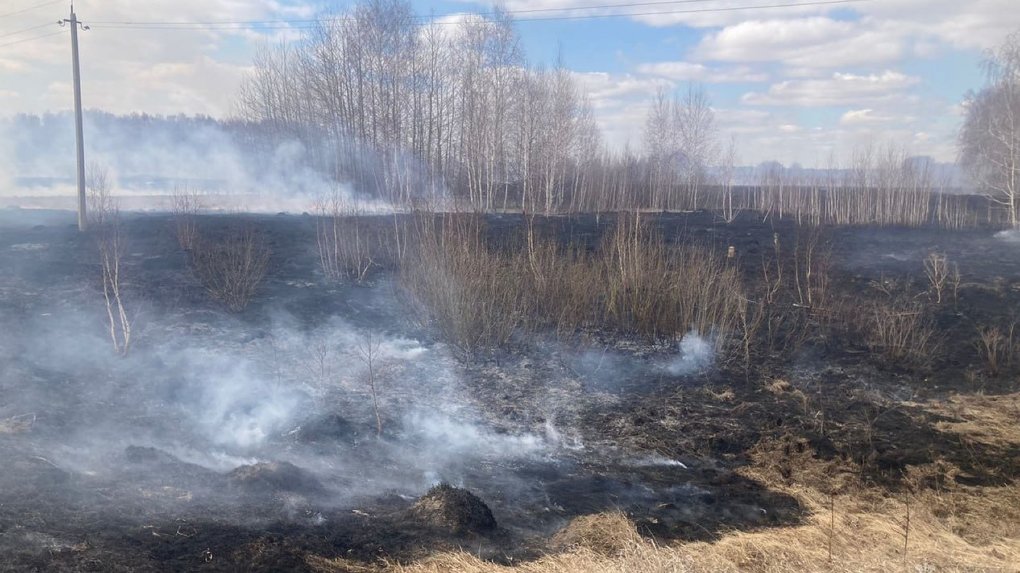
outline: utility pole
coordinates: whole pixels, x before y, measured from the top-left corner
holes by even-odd
[[[79,26],[83,30],[88,30],[89,26],[83,26],[76,16],[72,2],[71,7],[70,18],[58,22],[62,27],[65,23],[70,25],[72,48],[73,85],[74,93],[77,164],[78,206],[78,223],[79,231],[85,231],[87,227],[86,206],[85,164],[84,151],[83,118],[81,94],[78,36]]]

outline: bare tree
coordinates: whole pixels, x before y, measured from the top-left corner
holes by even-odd
[[[477,209],[491,210],[531,202],[547,211],[564,209],[589,194],[583,189],[591,182],[582,166],[598,155],[600,142],[590,106],[570,73],[559,66],[553,73],[528,70],[520,40],[509,12],[496,7],[492,15],[467,17],[452,25],[418,24],[411,3],[403,0],[363,0],[342,17],[324,21],[305,43],[261,48],[242,87],[239,105],[242,117],[273,135],[302,140],[308,153],[334,180],[348,182],[359,192],[374,193],[397,204],[408,204],[415,194],[445,188]]]
[[[202,207],[201,195],[196,190],[185,187],[175,187],[170,197],[170,206],[172,215],[174,219],[175,231],[180,247],[189,252],[195,247],[198,239],[197,216]]]
[[[737,161],[736,138],[731,136],[723,158],[723,162],[721,166],[721,179],[720,183],[723,193],[723,203],[722,207],[724,220],[728,223],[732,223],[736,219],[737,211],[734,207],[733,195]]]
[[[665,90],[659,90],[646,120],[645,142],[650,164],[650,185],[652,189],[654,206],[664,208],[682,208],[697,209],[700,205],[699,193],[709,167],[716,158],[716,134],[713,111],[707,96],[700,87],[689,85],[686,91],[669,99]]]
[[[87,179],[90,227],[97,246],[101,268],[104,300],[107,313],[107,324],[110,338],[116,352],[123,356],[128,354],[131,345],[132,321],[124,303],[122,273],[122,261],[125,250],[124,239],[120,223],[119,209],[111,194],[108,170],[103,167],[91,163]]]
[[[965,118],[959,137],[960,160],[980,185],[989,192],[992,198],[1008,210],[1008,219],[1012,227],[1020,226],[1020,144],[1020,31],[1012,33],[997,50],[988,54],[985,64],[987,79],[985,87],[969,95],[965,104]]]
[[[930,292],[935,296],[936,304],[941,304],[943,300],[943,292],[949,285],[952,274],[951,268],[947,256],[937,252],[931,252],[924,260],[924,265],[925,273],[930,285]]]
[[[367,370],[366,375],[366,382],[369,388],[372,400],[374,414],[376,421],[377,437],[381,437],[382,433],[382,420],[380,411],[378,386],[379,352],[382,343],[371,334],[367,334],[358,344],[356,349],[358,356],[365,365]]]

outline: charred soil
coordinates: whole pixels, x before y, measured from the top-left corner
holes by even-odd
[[[69,214],[7,210],[0,217],[0,569],[26,571],[341,570],[405,564],[462,547],[493,563],[525,563],[593,538],[615,555],[626,548],[585,529],[599,513],[629,520],[639,537],[661,543],[719,542],[731,534],[801,527],[819,511],[796,488],[834,496],[864,489],[892,498],[956,488],[1015,488],[1020,468],[1020,440],[1007,437],[1020,426],[1017,404],[1020,332],[1012,338],[1013,309],[1020,309],[1020,248],[985,229],[958,231],[888,228],[823,228],[816,239],[828,281],[824,302],[793,298],[780,303],[785,318],[766,319],[746,353],[720,346],[710,364],[680,371],[670,366],[683,352],[679,343],[584,329],[569,333],[521,334],[504,347],[468,355],[449,346],[406,300],[394,261],[378,256],[367,279],[357,284],[328,282],[319,269],[315,219],[308,216],[201,216],[198,229],[209,237],[239,227],[257,229],[271,253],[266,277],[247,308],[237,313],[210,299],[173,234],[173,221],[166,215],[130,215],[123,223],[129,242],[124,271],[137,313],[137,342],[128,358],[97,358],[104,334],[94,246],[75,231]],[[794,292],[807,231],[788,221],[769,222],[747,212],[728,225],[708,212],[648,216],[668,243],[691,243],[725,255],[751,285],[774,263],[788,269],[784,285]],[[375,417],[357,353],[330,359],[309,340],[338,321],[351,331],[375,333],[387,342],[379,368],[379,420]],[[848,316],[881,317],[888,306],[897,317],[922,312],[934,334],[925,359],[893,360],[887,343],[848,323]],[[615,215],[536,218],[542,233],[580,249],[595,250],[615,223]],[[242,356],[254,366],[230,377],[263,379],[265,386],[225,397],[196,364],[213,364],[221,356]],[[505,248],[527,228],[524,216],[488,216],[484,230],[493,248]],[[943,254],[958,270],[936,304],[924,263],[931,253]],[[999,364],[989,364],[988,331],[1000,335]],[[392,228],[393,216],[365,217],[365,227]],[[75,349],[39,348],[66,335]],[[359,345],[343,336],[329,344]]]

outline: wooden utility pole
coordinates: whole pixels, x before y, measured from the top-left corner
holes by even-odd
[[[80,231],[85,231],[87,228],[85,167],[83,127],[83,116],[81,94],[78,35],[79,26],[82,30],[88,30],[89,26],[83,26],[76,16],[72,2],[71,6],[70,19],[61,20],[60,25],[69,24],[71,33],[72,45],[73,87],[74,93],[75,115],[77,169],[78,203],[78,226]]]

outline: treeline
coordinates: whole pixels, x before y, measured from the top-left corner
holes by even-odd
[[[498,9],[490,16],[466,15],[455,21],[419,19],[405,0],[365,0],[347,13],[324,21],[305,41],[261,49],[240,93],[241,118],[278,138],[300,139],[315,162],[335,180],[352,183],[356,189],[402,206],[423,200],[435,204],[452,202],[475,210],[520,210],[543,213],[640,209],[669,210],[717,209],[729,220],[741,209],[835,224],[888,224],[965,226],[999,219],[992,210],[944,193],[955,185],[940,168],[893,147],[860,149],[847,163],[805,173],[766,167],[757,170],[752,181],[739,182],[735,144],[721,146],[713,110],[704,92],[694,87],[673,95],[661,90],[651,102],[641,152],[612,152],[603,143],[587,98],[568,69],[529,66],[510,15]]]
[[[549,212],[578,206],[593,184],[588,178],[603,149],[590,105],[567,69],[529,67],[511,17],[499,9],[489,18],[469,14],[456,22],[423,21],[414,14],[410,3],[400,0],[368,0],[342,16],[324,21],[306,42],[261,50],[240,94],[242,117],[268,127],[279,135],[307,140],[318,162],[341,179],[397,203],[438,195],[446,189],[478,209],[525,207]]]
[[[347,12],[325,19],[304,40],[260,48],[240,91],[237,116],[230,119],[87,114],[88,157],[110,166],[118,176],[137,174],[224,183],[219,189],[320,196],[336,185],[347,185],[358,196],[384,200],[399,207],[427,204],[437,209],[506,210],[540,213],[712,209],[729,221],[743,211],[816,223],[966,226],[1015,222],[1017,208],[1012,191],[996,203],[962,196],[952,170],[894,146],[870,146],[824,168],[803,170],[766,162],[755,169],[740,167],[734,140],[724,146],[708,96],[694,85],[673,94],[662,90],[651,99],[640,146],[615,151],[604,144],[588,98],[569,69],[529,65],[511,16],[504,11],[439,20],[418,17],[407,0],[364,0]],[[21,116],[8,121],[6,138],[13,140],[17,166],[30,175],[73,174],[73,134],[68,113],[55,116]]]

